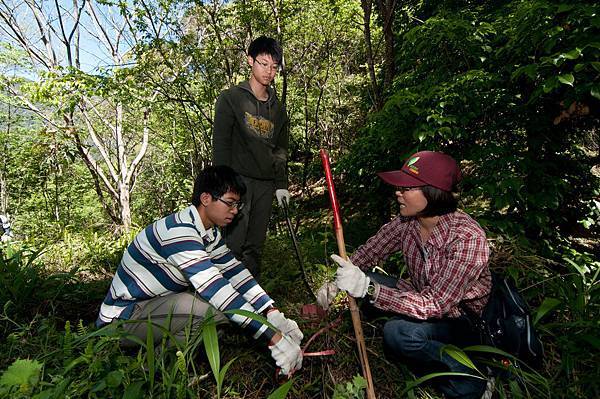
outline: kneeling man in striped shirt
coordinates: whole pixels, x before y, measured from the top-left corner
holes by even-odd
[[[175,339],[184,340],[186,327],[191,325],[191,330],[199,328],[209,308],[218,322],[232,322],[257,339],[267,340],[273,358],[283,374],[288,375],[302,367],[302,354],[299,345],[303,336],[296,322],[287,318],[273,306],[274,302],[256,281],[244,265],[233,256],[221,235],[219,228],[231,223],[244,204],[239,200],[246,190],[244,182],[237,173],[227,166],[217,166],[204,168],[195,181],[191,206],[152,223],[139,233],[125,251],[100,310],[97,322],[99,327],[122,320],[137,321],[124,323],[123,327],[129,333],[146,340],[149,316],[154,325],[152,333],[156,344],[163,338],[163,330],[155,325],[163,326]],[[265,316],[270,323],[279,330],[275,331],[260,322],[238,314],[221,313],[228,310],[244,310]]]

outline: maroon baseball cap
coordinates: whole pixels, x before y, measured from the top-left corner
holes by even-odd
[[[455,160],[451,157],[440,152],[426,151],[422,151],[414,154],[405,162],[401,170],[382,172],[378,173],[378,176],[387,183],[394,186],[403,187],[416,187],[429,185],[445,191],[453,191],[454,186],[461,180],[461,172]]]

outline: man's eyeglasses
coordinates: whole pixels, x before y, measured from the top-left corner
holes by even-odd
[[[223,203],[229,207],[231,209],[237,208],[238,212],[242,210],[245,204],[241,201],[228,201],[214,195],[213,194],[213,198]]]
[[[407,191],[421,190],[421,187],[395,187],[395,190],[400,192],[403,193]]]
[[[266,62],[258,60],[259,59],[254,59],[254,61],[260,65],[264,70],[269,70],[274,72],[278,72],[280,68],[281,67],[277,64],[270,64]]]

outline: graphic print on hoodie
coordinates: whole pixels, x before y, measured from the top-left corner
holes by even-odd
[[[249,113],[250,112],[245,112],[244,121],[249,130],[261,137],[270,139],[273,136],[274,124],[269,120],[260,115],[255,116]]]
[[[268,88],[269,98],[265,101],[260,101],[254,95],[248,82],[245,81],[222,92],[216,103],[213,130],[213,161],[215,165],[226,165],[231,167],[237,172],[244,176],[261,180],[273,180],[276,188],[287,188],[288,184],[287,163],[287,153],[289,137],[289,121],[286,110],[271,87]]]

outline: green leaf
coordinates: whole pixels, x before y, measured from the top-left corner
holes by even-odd
[[[446,137],[449,136],[452,132],[451,128],[446,126],[439,128],[439,132],[442,136]]]
[[[509,387],[512,397],[516,399],[519,399],[524,397],[523,392],[517,380],[510,380],[509,383]]]
[[[150,319],[150,314],[147,321],[147,328],[146,345],[147,353],[148,371],[151,390],[154,386],[155,376],[155,358],[154,347],[153,326]]]
[[[543,302],[539,307],[536,313],[535,317],[532,324],[536,325],[541,318],[561,303],[561,301],[555,298],[546,298]]]
[[[124,374],[122,370],[115,370],[108,373],[108,374],[105,379],[106,379],[106,383],[108,387],[115,388],[122,384],[121,383],[123,378],[123,374]]]
[[[288,393],[292,386],[294,380],[293,378],[289,380],[284,384],[279,387],[269,395],[267,399],[282,399],[286,398]]]
[[[579,58],[582,54],[581,50],[578,48],[576,48],[566,53],[561,54],[561,57],[567,59],[573,60]]]
[[[107,386],[106,381],[107,380],[103,379],[94,384],[90,391],[90,392],[95,393],[103,391]]]
[[[232,364],[237,358],[238,357],[234,357],[234,358],[228,361],[225,365],[220,371],[219,374],[219,378],[222,383],[225,379],[225,376],[228,370]]]
[[[566,84],[572,86],[575,80],[573,74],[569,73],[565,74],[563,74],[558,76],[558,81],[561,83]]]
[[[549,93],[559,85],[559,82],[557,78],[553,76],[545,80],[543,86],[543,92],[545,93]]]
[[[144,381],[137,381],[135,382],[127,385],[127,386],[123,395],[122,399],[140,399],[144,397],[142,393],[142,388],[144,384]]]
[[[538,66],[537,64],[531,64],[523,66],[522,66],[512,73],[511,79],[515,79],[519,77],[524,74],[531,79],[535,78],[537,74]]]
[[[28,391],[38,383],[43,364],[36,360],[24,359],[17,359],[10,365],[0,378],[0,386],[11,387],[18,386]]]
[[[585,282],[586,276],[586,274],[590,272],[590,270],[587,265],[580,265],[569,258],[563,257],[564,260],[568,263],[581,275]]]
[[[517,359],[512,355],[506,352],[494,347],[485,345],[473,345],[475,346],[469,346],[462,349],[466,352],[471,352],[469,351],[477,352],[490,353],[500,355],[510,359]]]
[[[413,381],[409,382],[404,390],[400,393],[399,397],[403,397],[408,392],[413,390],[417,386],[425,382],[434,378],[448,376],[458,376],[475,378],[484,380],[485,378],[466,373],[452,372],[438,372],[434,373],[428,374]]]
[[[586,334],[579,337],[579,338],[585,341],[591,345],[597,350],[600,350],[600,338],[597,337],[589,334]]]
[[[223,311],[224,314],[235,314],[243,316],[259,322],[266,325],[270,328],[277,331],[277,328],[267,321],[268,320],[264,317],[251,311],[240,309],[233,309],[229,310]]]
[[[557,9],[556,13],[562,13],[567,12],[573,9],[575,7],[572,5],[564,4],[560,4]]]
[[[446,353],[464,366],[468,367],[473,370],[479,371],[475,365],[463,350],[453,345],[445,345],[441,350]]]
[[[600,99],[600,86],[596,85],[592,86],[592,87],[590,91],[590,94],[594,97],[598,99]]]
[[[213,375],[217,384],[218,394],[220,397],[220,355],[216,325],[216,324],[212,316],[212,310],[210,307],[206,315],[206,319],[202,331],[203,343]]]
[[[51,388],[40,392],[33,396],[32,399],[49,399],[54,398],[56,397],[53,388]]]

